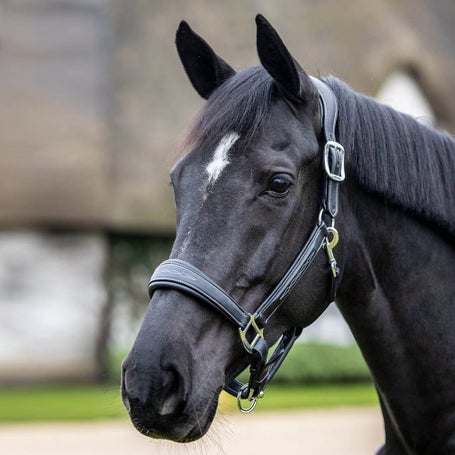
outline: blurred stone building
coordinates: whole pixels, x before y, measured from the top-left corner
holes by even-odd
[[[201,102],[188,83],[174,50],[174,32],[182,18],[188,20],[235,69],[256,64],[254,15],[260,11],[272,22],[303,67],[312,75],[336,74],[358,91],[387,98],[397,77],[409,81],[437,125],[455,132],[455,104],[451,98],[455,90],[455,3],[451,0],[287,0],[279,2],[272,0],[130,0],[2,0],[0,7],[0,383],[27,380],[90,380],[102,376],[107,342],[113,331],[112,314],[126,315],[123,308],[113,308],[112,273],[112,264],[125,244],[147,242],[152,253],[154,242],[172,237],[174,228],[173,201],[167,178],[180,140]],[[146,304],[145,284],[129,278],[130,295],[124,295],[123,301],[142,300]],[[147,254],[136,267],[132,256],[133,268],[146,275]]]

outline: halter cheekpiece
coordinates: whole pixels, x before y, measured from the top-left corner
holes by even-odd
[[[301,335],[302,329],[298,327],[292,327],[282,335],[272,355],[268,358],[269,348],[264,338],[264,330],[269,320],[289,295],[311,264],[321,249],[325,249],[328,259],[332,284],[330,294],[334,301],[339,272],[333,250],[338,242],[339,235],[335,227],[335,219],[338,212],[338,200],[339,184],[345,179],[344,164],[344,149],[336,140],[335,131],[338,112],[336,96],[328,85],[316,78],[311,78],[318,90],[322,128],[325,139],[323,154],[324,181],[323,186],[323,197],[318,219],[308,239],[291,265],[279,282],[269,295],[259,306],[253,314],[247,313],[220,287],[206,275],[190,263],[177,259],[166,260],[157,267],[150,280],[148,287],[150,298],[156,289],[171,289],[180,291],[193,297],[215,309],[230,321],[239,331],[239,335],[243,345],[249,356],[250,376],[248,383],[244,384],[236,379],[224,387],[226,391],[237,398],[239,409],[245,413],[253,411],[259,397],[263,397],[265,387],[275,375],[295,341]],[[249,400],[248,406],[244,407],[243,400]]]

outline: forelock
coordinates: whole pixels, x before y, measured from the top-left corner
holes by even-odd
[[[195,120],[185,141],[185,147],[187,151],[197,148],[201,150],[213,150],[217,143],[230,132],[235,131],[240,137],[239,142],[244,145],[250,143],[264,122],[272,104],[272,97],[274,84],[272,79],[262,66],[257,66],[246,69],[237,73],[216,89],[202,108]]]

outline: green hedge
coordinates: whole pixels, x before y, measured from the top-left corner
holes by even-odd
[[[294,346],[273,380],[274,384],[290,385],[309,384],[336,384],[370,382],[370,373],[359,349],[356,345],[346,346],[338,346],[326,344],[297,342]],[[110,368],[110,381],[118,382],[120,375],[120,364],[124,354],[117,353],[111,357]],[[248,377],[245,371],[242,375],[242,380],[246,381]]]
[[[334,384],[349,383],[370,382],[371,380],[369,371],[359,349],[356,345],[348,346],[338,346],[325,344],[311,343],[296,343],[276,375],[272,383],[279,384],[295,385],[302,384],[318,384],[330,383]],[[242,376],[244,380],[248,377],[246,371]]]

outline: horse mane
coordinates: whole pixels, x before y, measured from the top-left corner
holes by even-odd
[[[410,116],[398,112],[366,96],[358,94],[341,81],[333,77],[324,79],[334,91],[339,102],[338,132],[340,140],[346,150],[350,170],[355,173],[360,185],[369,191],[383,197],[389,202],[411,213],[420,219],[440,229],[453,238],[455,234],[455,139],[450,135],[419,123]]]
[[[338,132],[339,140],[346,149],[349,168],[356,176],[360,185],[368,191],[407,211],[455,238],[455,140],[450,135],[419,123],[411,117],[379,103],[372,98],[356,93],[343,82],[333,76],[324,79],[336,94],[339,104]],[[261,65],[240,71],[217,88],[203,106],[195,119],[183,144],[185,150],[197,148],[201,152],[214,149],[221,138],[234,130],[241,136],[235,147],[243,148],[249,144],[264,125],[276,92],[274,81]]]

